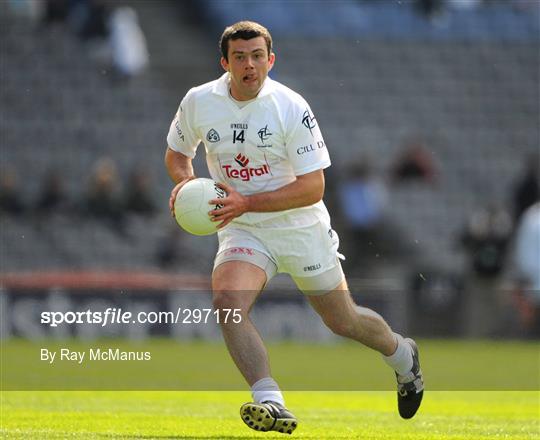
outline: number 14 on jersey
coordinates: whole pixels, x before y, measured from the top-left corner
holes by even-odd
[[[238,130],[233,130],[233,143],[236,143],[237,141],[241,143],[244,143],[245,141],[245,130],[241,130],[237,131]]]

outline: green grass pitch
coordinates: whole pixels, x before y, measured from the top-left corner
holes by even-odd
[[[397,413],[396,394],[393,376],[377,354],[352,343],[336,344],[268,343],[274,375],[286,390],[287,405],[299,419],[299,426],[292,436],[275,433],[259,433],[246,428],[239,416],[239,406],[250,399],[249,393],[246,387],[228,356],[222,343],[185,342],[163,339],[136,343],[137,348],[152,350],[152,362],[96,363],[78,367],[66,363],[49,366],[39,360],[37,346],[83,348],[89,345],[80,341],[40,341],[38,345],[20,340],[1,340],[0,438],[12,439],[214,439],[291,438],[320,440],[329,439],[475,439],[540,439],[539,343],[535,342],[457,341],[429,340],[419,341],[426,386],[424,401],[417,416],[411,420],[402,420]],[[134,349],[132,342],[118,340],[88,343],[92,346],[106,344]],[[151,391],[150,385],[155,390],[186,390],[182,391]]]
[[[406,421],[400,419],[395,409],[395,392],[288,392],[287,397],[288,406],[293,409],[299,419],[299,427],[291,436],[275,433],[257,433],[244,426],[238,415],[239,405],[249,398],[249,393],[241,392],[71,392],[5,392],[2,396],[2,420],[1,437],[8,439],[85,439],[89,438],[104,439],[118,438],[131,439],[264,439],[291,438],[320,440],[329,439],[476,439],[538,439],[540,434],[538,418],[539,392],[428,392],[420,411],[414,419]]]

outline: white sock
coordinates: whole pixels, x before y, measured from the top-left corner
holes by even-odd
[[[398,344],[396,350],[392,355],[388,356],[383,356],[384,361],[391,367],[400,375],[406,375],[411,371],[413,366],[412,347],[404,341],[404,339],[400,334],[394,333],[397,343]]]
[[[252,385],[251,389],[252,393],[253,401],[259,403],[267,401],[272,401],[280,404],[284,406],[284,399],[281,391],[278,385],[273,378],[269,377],[261,379]]]

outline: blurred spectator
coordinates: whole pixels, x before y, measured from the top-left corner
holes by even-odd
[[[415,0],[415,6],[419,13],[431,20],[435,20],[443,14],[445,10],[445,4],[444,0]]]
[[[18,177],[16,173],[13,169],[3,169],[0,175],[0,213],[17,216],[23,214],[25,210],[25,206],[23,202],[18,184]]]
[[[345,225],[345,231],[344,250],[347,257],[346,267],[353,272],[359,268],[358,259],[367,252],[374,253],[379,245],[378,241],[381,237],[380,230],[387,201],[387,191],[384,183],[374,176],[369,159],[365,158],[361,161],[352,164],[346,172],[346,179],[337,187],[337,192]]]
[[[512,196],[513,196],[514,221],[517,223],[525,210],[536,202],[540,200],[540,187],[539,176],[540,168],[539,164],[540,158],[537,154],[533,154],[524,161],[524,169],[522,174],[514,188]]]
[[[409,302],[410,311],[409,322],[411,333],[418,335],[422,334],[429,337],[446,336],[462,336],[461,320],[455,318],[462,315],[462,307],[464,290],[463,281],[461,276],[429,264],[420,266],[412,265],[408,283],[410,291]]]
[[[540,337],[540,201],[526,209],[518,226],[515,239],[515,248],[514,261],[517,272],[518,280],[514,298],[520,315],[522,326],[528,336],[537,338]]]
[[[123,231],[124,218],[123,205],[120,201],[119,194],[120,188],[116,165],[110,158],[103,158],[95,163],[91,176],[88,189],[84,203],[83,209],[85,214],[105,221],[119,232]]]
[[[107,3],[103,0],[70,0],[69,22],[75,34],[84,40],[88,40],[98,38],[104,39],[108,37],[109,33],[108,25],[108,21],[110,13]]]
[[[46,0],[45,4],[43,20],[44,24],[62,23],[66,22],[70,11],[71,4],[71,0]]]
[[[462,243],[468,252],[471,259],[471,267],[478,276],[487,278],[498,276],[504,266],[504,262],[507,248],[512,228],[512,221],[510,216],[503,208],[490,207],[486,208],[482,208],[473,213],[462,236]]]
[[[141,168],[139,168],[132,171],[127,188],[125,198],[126,203],[125,208],[127,212],[131,212],[136,214],[151,215],[156,212],[156,207],[152,195],[151,179],[149,174]]]
[[[492,337],[499,334],[509,299],[499,285],[499,276],[504,266],[509,241],[512,230],[512,223],[510,215],[503,208],[489,207],[480,209],[473,213],[462,236],[462,243],[469,255],[469,271],[465,277],[466,281],[465,308],[463,315],[464,331],[468,337]]]
[[[138,74],[144,70],[148,64],[148,54],[146,40],[138,22],[136,11],[130,7],[118,7],[112,14],[110,22],[111,33],[110,38],[112,50],[113,66],[120,77],[129,78]]]
[[[404,149],[395,162],[391,169],[391,179],[393,183],[399,183],[414,180],[421,180],[431,184],[436,183],[438,171],[434,161],[433,156],[421,142],[416,140],[413,140],[406,143]]]
[[[338,189],[338,193],[342,210],[346,223],[350,226],[356,229],[369,229],[378,223],[382,218],[387,200],[387,192],[384,184],[378,179],[374,177],[369,161],[365,158],[363,161],[353,164],[346,173],[346,180],[342,183]]]
[[[104,0],[46,0],[43,13],[43,20],[44,24],[62,23],[67,23],[71,31],[84,40],[88,40],[98,38],[105,38],[109,35],[108,22],[108,18],[110,14],[108,3]]]
[[[62,177],[57,170],[51,170],[46,175],[36,202],[35,209],[39,214],[64,213],[69,213],[71,207],[68,198]]]
[[[179,259],[180,255],[179,248],[180,230],[175,223],[167,229],[167,234],[159,239],[156,249],[155,256],[156,262],[161,269],[170,269]]]

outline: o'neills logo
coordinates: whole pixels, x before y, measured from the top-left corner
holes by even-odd
[[[240,179],[243,181],[250,181],[252,177],[257,176],[262,176],[270,173],[270,167],[266,164],[262,166],[257,168],[246,167],[239,169],[233,168],[232,165],[223,165],[222,167],[225,171],[228,178],[235,179]]]

